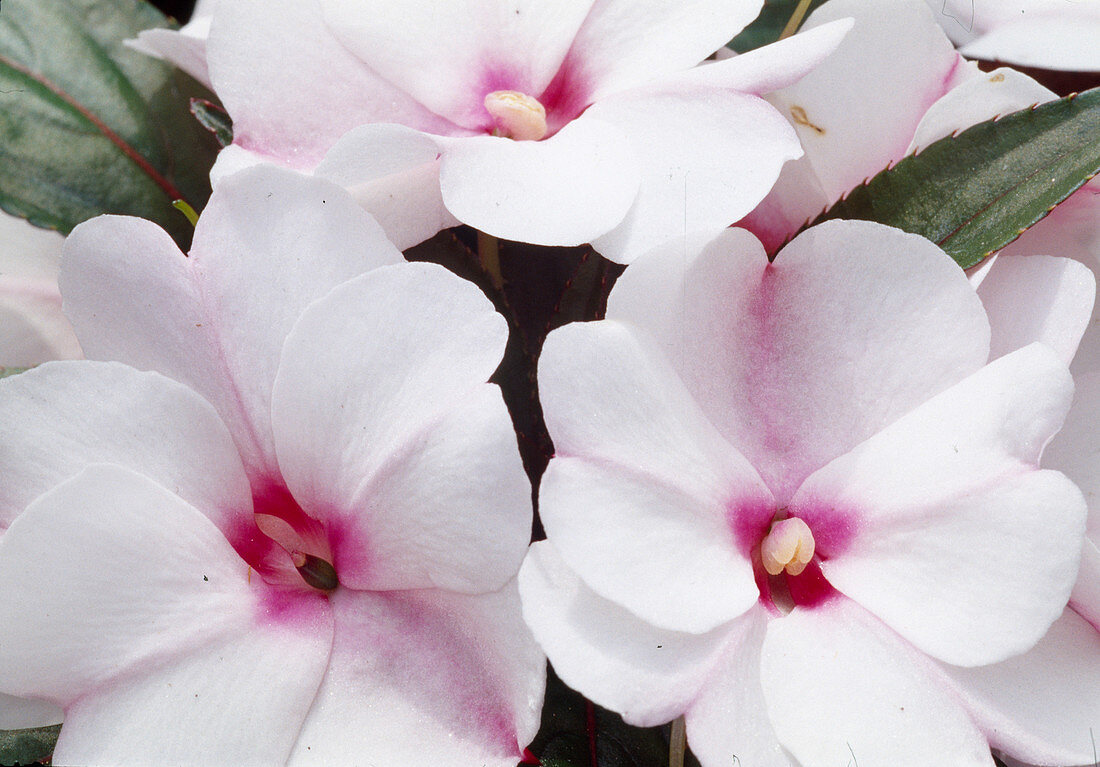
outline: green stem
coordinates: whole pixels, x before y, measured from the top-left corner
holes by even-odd
[[[792,35],[797,31],[803,20],[811,4],[811,0],[801,0],[795,9],[780,35],[778,40],[782,40]]]
[[[671,728],[669,750],[669,767],[683,767],[684,763],[686,744],[686,740],[685,721],[682,715],[672,722]]]
[[[499,251],[499,239],[478,230],[477,237],[477,246],[479,262],[483,271],[489,276],[495,289],[499,290],[503,289],[503,279],[501,269]]]

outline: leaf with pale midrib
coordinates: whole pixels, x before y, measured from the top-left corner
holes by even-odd
[[[966,269],[1004,247],[1040,220],[1100,171],[1100,88],[1040,105],[972,126],[958,135],[935,142],[917,154],[905,158],[858,187],[814,220],[813,224],[830,219],[860,219],[880,222],[923,236],[939,245]]]
[[[0,14],[0,208],[44,227],[67,233],[79,222],[105,212],[142,216],[163,225],[183,246],[190,242],[191,226],[170,204],[179,197],[200,211],[210,193],[208,174],[218,147],[217,141],[189,114],[190,97],[211,98],[201,85],[165,64],[126,47],[123,42],[145,28],[168,26],[166,18],[142,0],[4,0]]]

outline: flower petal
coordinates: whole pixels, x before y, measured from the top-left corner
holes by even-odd
[[[545,681],[545,660],[520,618],[519,598],[514,582],[499,592],[470,597],[437,590],[405,592],[358,592],[340,588],[333,596],[336,632],[329,669],[288,764],[294,767],[348,763],[387,765],[485,765],[489,767],[514,767],[538,728]]]
[[[437,115],[378,74],[339,41],[324,23],[320,0],[289,0],[274,5],[268,0],[235,0],[218,4],[207,48],[210,73],[217,94],[233,119],[235,144],[274,158],[295,168],[309,169],[321,160],[327,150],[348,130],[369,122],[397,122],[422,130],[449,135],[461,129]]]
[[[993,763],[986,741],[927,659],[848,599],[840,598],[811,609],[797,608],[788,615],[769,624],[763,647],[761,675],[769,715],[783,745],[805,767],[852,764],[918,767],[939,763],[948,754],[953,767],[992,767]]]
[[[627,320],[652,332],[695,400],[727,440],[749,459],[783,507],[804,477],[921,403],[979,368],[987,359],[989,330],[981,304],[962,271],[944,253],[923,238],[869,222],[835,221],[812,228],[795,239],[769,264],[759,243],[743,230],[727,230],[706,247],[664,248],[633,264],[617,282],[608,302],[607,318]]]
[[[706,632],[746,611],[758,597],[747,549],[757,541],[774,513],[775,503],[751,466],[715,432],[658,351],[618,322],[577,323],[552,331],[543,348],[538,371],[545,418],[557,452],[541,481],[540,510],[547,534],[568,565],[596,592],[656,626],[675,631]]]
[[[1100,540],[1100,429],[1096,428],[1100,420],[1100,371],[1075,376],[1074,400],[1063,427],[1051,440],[1043,452],[1042,463],[1044,467],[1065,473],[1083,492],[1089,507],[1088,532],[1095,540]]]
[[[723,46],[758,15],[763,4],[760,0],[597,0],[576,35],[563,68],[574,87],[585,87],[589,102],[642,84],[664,75],[692,67]]]
[[[543,141],[514,141],[503,137],[483,136],[448,140],[443,144],[445,150],[440,169],[440,181],[444,203],[456,218],[482,231],[503,238],[546,245],[577,245],[588,242],[619,224],[635,199],[640,181],[639,160],[619,128],[586,115],[571,122],[561,130]]]
[[[155,373],[141,373],[121,364],[81,361],[48,363],[33,370],[0,381],[0,473],[5,479],[0,485],[0,529],[7,527],[35,498],[94,463],[113,463],[129,468],[172,490],[181,498],[204,511],[223,532],[250,522],[252,509],[249,486],[231,437],[211,406],[191,389]]]
[[[909,153],[921,150],[935,141],[984,121],[1057,98],[1056,94],[1026,75],[1008,67],[1003,67],[970,79],[958,85],[930,106],[921,119],[914,133],[909,149]]]
[[[594,0],[557,0],[553,4],[531,0],[357,0],[320,0],[326,23],[334,36],[377,73],[439,115],[468,128],[487,130],[493,123],[482,102],[485,95],[494,90],[515,90],[534,97],[540,96],[554,76]]]
[[[336,554],[350,584],[365,588],[422,588],[442,584],[462,590],[494,590],[515,574],[530,536],[530,487],[521,465],[512,427],[497,388],[486,383],[501,359],[508,334],[505,321],[475,286],[432,264],[407,264],[377,270],[342,285],[305,312],[286,341],[272,404],[279,464],[292,494],[309,514],[336,520],[342,532]],[[492,544],[484,538],[487,527],[500,532]]]
[[[728,764],[765,767],[792,767],[792,762],[780,744],[767,714],[761,681],[761,651],[768,619],[763,607],[757,606],[735,623],[731,632],[735,640],[727,642],[726,651],[698,697],[685,715],[688,742],[693,753],[705,764]]]
[[[207,15],[194,15],[191,21],[178,30],[159,28],[140,31],[136,40],[126,40],[129,47],[156,58],[166,60],[209,88],[211,84],[207,61],[206,43],[210,33],[211,17]]]
[[[1062,473],[1037,470],[1039,452],[1062,422],[1073,391],[1068,372],[1052,351],[1037,343],[999,359],[913,411],[809,478],[792,501],[791,512],[815,530],[828,529],[838,511],[848,515],[848,529],[834,542],[817,541],[824,575],[832,585],[858,602],[923,651],[951,664],[969,666],[997,662],[1031,647],[1061,613],[1077,573],[1086,507],[1080,492]]]
[[[230,429],[253,480],[267,479],[277,471],[270,429],[270,392],[284,339],[305,306],[349,278],[377,266],[403,260],[378,227],[341,189],[327,182],[271,167],[256,167],[220,182],[197,226],[190,257],[184,257],[164,232],[149,222],[130,218],[102,217],[77,227],[67,242],[61,283],[67,310],[89,357],[120,360],[142,369],[154,369],[187,384],[213,403]]]
[[[992,329],[990,358],[994,359],[1036,341],[1044,343],[1055,351],[1067,366],[1072,361],[1078,344],[1090,321],[1096,293],[1096,281],[1091,271],[1080,262],[1049,256],[1001,256],[983,280],[977,291],[989,317]]]
[[[1047,15],[1029,14],[1026,21],[999,26],[959,49],[966,57],[986,60],[1011,62],[1018,65],[1075,72],[1100,71],[1100,55],[1097,51],[1096,40],[1100,38],[1100,11],[1086,3],[1070,5],[1077,14],[1070,16],[1059,16],[1066,4],[1059,4],[1059,10]]]
[[[601,706],[621,714],[628,723],[644,727],[658,726],[682,714],[696,697],[726,645],[730,629],[724,625],[706,634],[689,634],[656,628],[619,606],[595,594],[571,571],[548,541],[533,544],[518,577],[525,620],[562,681]]]
[[[118,466],[95,465],[36,500],[0,540],[0,579],[6,594],[0,602],[0,678],[6,691],[43,696],[66,706],[66,721],[53,759],[62,764],[104,765],[128,763],[269,764],[285,760],[326,666],[332,621],[320,597],[307,596],[290,604],[271,603],[272,594],[259,578],[247,579],[248,568],[214,525],[196,509],[148,479]]]
[[[620,224],[593,240],[593,246],[608,259],[625,264],[667,239],[698,231],[718,231],[749,213],[771,189],[784,162],[802,155],[794,130],[771,105],[754,95],[700,86],[667,89],[660,87],[639,89],[593,104],[581,119],[598,119],[618,127],[637,157],[641,168],[641,181],[635,201]]]
[[[379,222],[389,239],[401,250],[414,246],[445,228],[457,225],[457,221],[444,206],[440,190],[439,167],[440,148],[430,136],[400,125],[372,124],[353,129],[337,142],[317,167],[313,174],[343,186]]]
[[[48,726],[60,723],[63,719],[63,712],[58,706],[44,701],[21,698],[0,694],[0,730],[9,730]]]
[[[798,82],[772,95],[770,100],[792,119],[828,199],[832,201],[903,156],[920,119],[930,105],[971,72],[935,22],[929,9],[920,1],[883,3],[878,0],[833,0],[812,13],[803,28],[807,30],[844,17],[855,17],[856,25],[826,62]]]
[[[1068,607],[1039,643],[1030,651],[997,664],[975,668],[942,667],[956,685],[965,705],[995,748],[1012,757],[1031,764],[1085,764],[1094,762],[1094,733],[1100,729],[1100,632]]]

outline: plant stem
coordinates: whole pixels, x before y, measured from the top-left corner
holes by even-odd
[[[672,722],[671,728],[669,750],[669,767],[683,767],[685,754],[686,742],[685,720],[682,715]]]
[[[495,289],[499,290],[503,289],[503,280],[500,263],[499,250],[499,239],[478,230],[477,235],[477,246],[479,262],[483,271],[489,276]]]
[[[801,0],[795,9],[780,35],[778,40],[782,40],[792,35],[797,31],[803,20],[811,4],[811,0]]]

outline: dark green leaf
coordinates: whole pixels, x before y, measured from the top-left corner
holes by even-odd
[[[996,120],[980,123],[953,137],[946,137],[861,184],[812,223],[836,218],[873,220],[919,234],[940,245],[965,269],[1010,243],[1100,171],[1100,88],[1023,110]]]
[[[0,208],[66,234],[78,223],[101,213],[122,213],[150,218],[165,227],[182,244],[189,243],[193,227],[170,204],[179,197],[200,211],[209,195],[208,172],[218,148],[217,142],[189,113],[189,98],[211,96],[199,84],[165,64],[125,47],[122,42],[144,28],[168,25],[164,16],[142,0],[4,0],[0,21]]]
[[[190,109],[192,113],[202,126],[213,133],[220,146],[225,147],[232,143],[233,137],[233,131],[232,120],[224,108],[206,99],[198,98],[190,98]]]
[[[0,765],[30,765],[47,759],[52,753],[60,732],[61,724],[45,727],[15,730],[0,730]]]
[[[755,21],[747,27],[728,44],[729,48],[741,53],[775,42],[778,38],[798,4],[799,0],[766,0],[763,9]],[[814,0],[810,6],[810,12],[825,2],[825,0]]]

